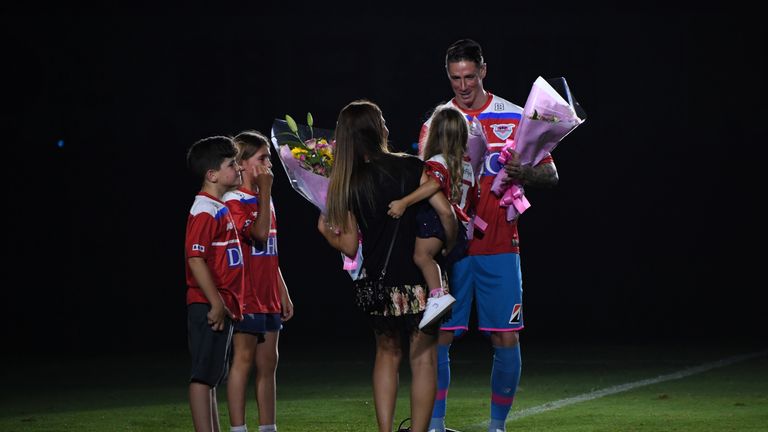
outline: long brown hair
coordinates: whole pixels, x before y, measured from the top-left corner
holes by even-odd
[[[264,146],[268,146],[268,139],[261,133],[255,130],[248,130],[242,132],[235,136],[233,140],[238,150],[238,154],[236,158],[237,162],[239,163],[251,157],[255,154]]]
[[[422,159],[426,161],[435,155],[442,154],[445,159],[451,179],[451,193],[450,200],[455,203],[460,203],[462,194],[463,160],[466,149],[468,134],[468,128],[464,116],[459,110],[449,106],[440,106],[433,112],[429,126],[428,136],[422,151]]]
[[[342,109],[338,117],[335,134],[334,164],[331,172],[327,198],[327,218],[329,224],[345,230],[348,222],[347,213],[361,207],[361,203],[364,198],[370,206],[374,205],[373,197],[375,186],[370,172],[376,161],[383,155],[389,153],[387,145],[387,135],[381,110],[376,104],[366,100],[357,100],[350,103]]]

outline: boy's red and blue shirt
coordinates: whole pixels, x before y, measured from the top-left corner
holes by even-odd
[[[194,257],[203,258],[210,269],[213,280],[226,306],[238,320],[242,318],[242,312],[244,280],[244,263],[239,235],[230,211],[224,202],[205,192],[199,192],[195,199],[189,213],[186,230],[185,246],[187,293],[187,304],[198,303],[209,303],[191,272],[188,259]]]

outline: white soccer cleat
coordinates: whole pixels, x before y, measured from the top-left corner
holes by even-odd
[[[439,297],[432,297],[428,298],[426,307],[422,319],[419,324],[419,329],[422,329],[433,324],[443,317],[450,309],[451,306],[456,300],[451,294],[445,294]]]

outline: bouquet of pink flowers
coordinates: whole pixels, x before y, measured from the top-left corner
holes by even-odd
[[[329,177],[334,158],[335,140],[332,139],[333,131],[313,127],[313,116],[308,112],[307,117],[307,125],[298,125],[291,116],[286,115],[284,120],[277,119],[273,122],[271,138],[274,146],[292,187],[303,197],[318,208],[324,214],[326,210],[326,201],[329,182]],[[344,256],[344,269],[348,271],[352,278],[356,279],[361,268],[363,246],[359,245],[356,259],[352,260]]]
[[[514,140],[508,140],[501,152],[500,160],[503,164],[513,151],[519,154],[520,164],[534,166],[551,153],[563,138],[585,121],[586,115],[574,98],[564,78],[558,78],[548,81],[539,76],[533,85],[523,110],[522,118],[517,129]],[[503,184],[508,175],[502,168],[494,179],[491,190],[498,196],[502,197],[500,205],[507,208],[507,221],[515,219],[530,206],[520,185],[513,183]],[[558,86],[562,95],[549,83]]]

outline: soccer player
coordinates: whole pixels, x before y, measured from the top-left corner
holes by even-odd
[[[491,375],[491,403],[489,432],[505,432],[505,422],[512,405],[521,373],[521,358],[518,332],[523,329],[522,288],[517,220],[507,222],[506,208],[499,205],[499,198],[491,192],[491,185],[496,174],[503,168],[512,179],[525,186],[542,187],[556,185],[558,180],[557,170],[550,154],[535,166],[521,166],[514,154],[503,167],[497,160],[506,138],[512,138],[521,118],[522,108],[485,90],[483,84],[487,69],[480,44],[470,39],[461,39],[450,45],[446,52],[445,69],[455,97],[447,103],[463,112],[469,122],[475,116],[480,122],[489,143],[484,166],[479,175],[480,194],[476,209],[475,230],[468,247],[467,256],[454,265],[450,287],[456,301],[453,305],[451,317],[442,324],[438,342],[438,387],[429,432],[444,432],[447,394],[450,382],[450,367],[449,350],[454,337],[467,330],[473,297],[476,304],[479,330],[489,334],[494,350],[494,357]],[[427,137],[429,125],[424,124],[420,137],[420,143]]]

